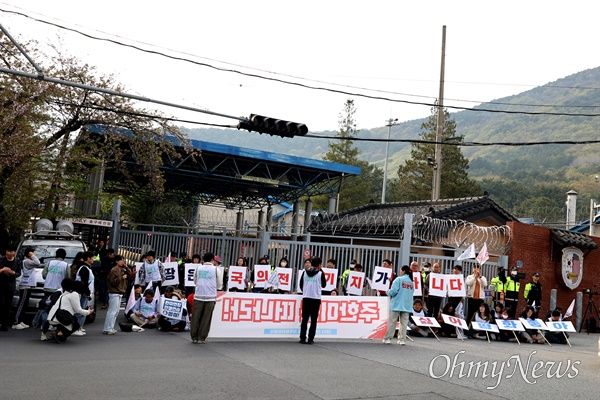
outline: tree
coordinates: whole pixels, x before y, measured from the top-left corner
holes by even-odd
[[[359,176],[344,178],[340,186],[339,195],[339,210],[344,210],[366,204],[372,200],[377,200],[381,197],[383,174],[382,168],[377,168],[367,162],[359,158],[360,152],[354,145],[352,139],[356,137],[359,131],[355,118],[356,110],[353,100],[348,99],[345,104],[342,112],[340,113],[338,123],[339,131],[336,136],[337,139],[329,141],[328,146],[328,150],[323,159],[327,161],[356,166],[361,167],[361,173]],[[315,209],[327,209],[328,196],[320,196],[315,199]]]
[[[392,201],[406,201],[431,199],[432,191],[433,168],[432,164],[435,158],[435,143],[412,143],[411,158],[406,160],[405,164],[400,166],[397,173],[398,177],[390,184]],[[449,145],[442,145],[442,165],[440,195],[441,199],[469,197],[481,194],[481,189],[475,181],[468,178],[469,161],[463,156],[459,146]],[[432,114],[428,120],[422,124],[420,136],[421,140],[429,142],[435,142],[437,125],[437,107],[432,107]],[[441,140],[452,143],[463,142],[464,136],[456,136],[456,121],[451,119],[448,111],[444,109],[444,127]]]
[[[135,158],[140,166],[139,174],[144,176],[153,195],[160,200],[164,183],[159,168],[165,154],[177,160],[179,156],[167,136],[174,136],[186,144],[186,138],[161,115],[137,107],[132,100],[118,96],[51,83],[3,72],[0,76],[0,226],[6,236],[15,241],[33,217],[55,218],[67,212],[77,213],[77,210],[66,210],[67,196],[98,195],[87,192],[86,177],[95,168],[113,168],[131,179],[131,173],[125,162],[127,158]],[[113,77],[100,74],[92,67],[65,53],[51,45],[51,55],[44,54],[34,41],[21,45],[43,70],[45,75],[94,87],[104,88],[119,92],[125,90]],[[33,68],[5,35],[0,34],[0,64],[8,69],[35,73]],[[93,123],[108,127],[103,135],[93,134],[82,128]]]

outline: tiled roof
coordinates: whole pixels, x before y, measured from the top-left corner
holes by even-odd
[[[445,199],[435,201],[429,200],[389,203],[385,204],[369,204],[331,215],[323,216],[314,220],[309,228],[310,232],[327,234],[342,233],[357,235],[392,236],[399,236],[403,229],[405,213],[413,213],[417,219],[422,215],[442,219],[473,221],[488,217],[495,219],[499,225],[503,225],[508,221],[516,221],[515,217],[501,207],[485,194],[480,197]]]
[[[551,236],[554,241],[558,244],[562,246],[571,246],[576,247],[582,249],[597,249],[598,246],[588,235],[567,230],[561,229],[551,229]]]

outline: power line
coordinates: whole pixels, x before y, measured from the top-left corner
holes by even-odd
[[[220,71],[233,73],[249,77],[276,82],[308,89],[317,90],[357,97],[400,103],[425,106],[430,107],[435,107],[436,103],[431,103],[396,99],[385,97],[351,92],[343,90],[314,86],[296,82],[287,81],[282,79],[271,77],[220,67],[205,63],[171,55],[158,51],[145,49],[138,46],[121,42],[116,40],[94,36],[62,25],[36,18],[20,12],[0,9],[0,11],[18,15],[46,24],[77,33],[88,38],[96,40],[109,42],[120,46],[132,48],[139,51],[147,53],[161,56],[175,60],[186,62]],[[600,113],[575,113],[557,112],[500,110],[480,108],[474,108],[445,105],[447,109],[470,111],[528,115],[547,115],[562,116],[585,117],[595,117],[600,116]],[[373,91],[381,93],[398,94],[398,93],[371,89],[361,88],[318,81],[313,81],[319,83],[324,83],[349,88]],[[548,107],[564,107],[556,105],[525,105],[525,106]],[[308,79],[288,75],[276,74],[304,80]],[[399,94],[401,95],[430,98],[430,97],[406,94]],[[567,107],[595,107],[593,106],[564,106]],[[454,100],[457,101],[469,101],[467,100]],[[268,71],[259,70],[263,73]],[[510,104],[512,107],[517,105]],[[229,64],[239,66],[241,65]]]

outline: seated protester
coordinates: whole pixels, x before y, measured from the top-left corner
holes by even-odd
[[[75,314],[86,316],[93,313],[93,309],[89,309],[85,310],[81,308],[80,303],[81,296],[86,294],[86,286],[81,282],[66,278],[61,283],[63,292],[49,312],[47,321],[43,325],[41,338],[42,342],[51,338],[60,343],[66,341],[69,336],[80,328],[80,326]],[[72,324],[65,325],[58,320],[56,314],[59,309],[69,312],[72,316]],[[48,332],[50,325],[54,326],[56,330],[52,334],[52,336],[48,336]]]
[[[182,320],[168,318],[160,314],[159,313],[157,323],[160,331],[167,332],[172,331],[177,332],[181,332],[185,330],[186,324],[185,318]],[[180,293],[175,291],[174,292],[174,287],[170,286],[166,288],[165,294],[165,298],[170,299],[178,300],[180,301],[182,297]],[[185,317],[187,314],[187,306],[183,311],[182,317]]]
[[[526,329],[526,330],[520,333],[522,340],[527,341],[527,343],[539,343],[543,345],[544,341],[541,334],[539,334],[537,330],[530,329]],[[531,305],[527,305],[521,315],[521,319],[522,318],[530,320],[535,320],[537,316],[532,306]]]
[[[567,339],[569,336],[567,332],[558,332],[546,331],[544,334],[549,343],[554,343],[567,344]],[[562,321],[562,317],[561,313],[557,308],[551,312],[551,316],[546,320],[549,322],[557,322]]]
[[[504,341],[504,342],[509,341],[516,341],[516,340],[512,332],[499,329],[499,332],[497,336],[497,340]],[[495,321],[502,319],[503,320],[514,320],[514,314],[512,308],[507,307],[502,310],[499,318],[495,319]],[[499,327],[500,329],[500,324]]]
[[[134,296],[136,303],[142,296],[143,287],[139,284],[135,284],[133,288],[134,292]],[[133,313],[133,308],[132,307],[125,315],[126,319],[131,322],[131,316]]]
[[[448,302],[443,308],[440,312],[437,318],[438,322],[441,327],[441,334],[447,337],[456,337],[456,327],[455,327],[444,322],[442,314],[451,315],[449,316],[460,317],[455,312],[455,308],[453,303]]]
[[[413,318],[409,318],[408,325],[411,329],[406,333],[412,336],[427,337],[429,332],[416,325],[412,319]],[[417,317],[424,317],[426,316],[422,306],[422,301],[419,299],[415,299],[413,302],[413,309],[412,316]]]
[[[154,299],[155,293],[153,289],[146,289],[143,296],[137,301],[133,308],[133,313],[131,316],[132,321],[140,327],[156,327],[157,323],[158,309],[158,299]]]
[[[491,314],[489,307],[486,303],[482,303],[479,307],[478,312],[474,313],[471,322],[486,323],[494,323],[494,319]],[[471,329],[469,332],[464,332],[468,335],[476,339],[487,339],[487,334],[483,331],[479,331]],[[490,340],[496,340],[495,333],[489,333]]]
[[[562,308],[560,307],[556,307],[555,310],[549,311],[548,312],[546,315],[546,320],[549,321],[551,320],[553,312],[558,310],[559,318],[557,321],[562,321],[563,319]]]
[[[494,320],[497,320],[503,318],[501,317],[503,310],[504,307],[503,307],[502,303],[498,302],[496,302],[494,306],[494,310],[493,311],[492,316]]]

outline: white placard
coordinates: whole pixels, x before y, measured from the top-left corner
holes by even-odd
[[[183,320],[183,310],[185,306],[185,300],[173,299],[169,299],[163,297],[161,301],[162,306],[159,312],[162,315],[166,318],[172,319]]]
[[[300,287],[300,282],[302,277],[305,272],[305,269],[303,268],[299,268],[297,274],[297,287],[296,289],[297,293],[302,293],[302,289]]]
[[[420,273],[414,273],[412,277],[413,279],[413,296],[422,296],[423,292],[422,285],[422,277]]]
[[[462,274],[454,274],[452,275],[445,275],[446,286],[449,297],[465,297],[466,295],[465,287],[464,278]]]
[[[143,264],[143,262],[136,262],[135,264],[136,272],[134,282],[134,284],[140,284],[140,269]]]
[[[271,265],[258,264],[260,265],[254,265],[254,287],[261,288],[265,288],[270,277],[271,271]]]
[[[549,330],[549,329],[546,325],[543,320],[538,318],[534,320],[530,319],[520,318],[519,319],[526,329],[538,330]]]
[[[365,279],[365,272],[351,271],[348,276],[347,287],[347,293],[351,295],[358,296],[362,296]]]
[[[163,281],[161,286],[174,286],[179,285],[179,281],[178,266],[177,262],[167,262],[163,264],[163,269],[165,277],[165,280]]]
[[[439,297],[446,297],[447,293],[446,282],[446,278],[449,276],[444,274],[430,273],[428,278],[429,286],[429,295]]]
[[[549,330],[553,332],[576,332],[576,331],[571,321],[547,321],[546,324]]]
[[[186,287],[195,287],[194,274],[195,273],[198,266],[203,265],[201,264],[195,264],[191,263],[189,264],[185,264],[185,278],[184,283]]]
[[[415,324],[416,325],[420,327],[431,327],[440,328],[440,326],[438,322],[435,318],[431,317],[423,317],[411,316],[411,317]]]
[[[458,317],[453,316],[442,313],[441,316],[442,314],[443,321],[447,324],[463,329],[469,329],[465,320]]]
[[[505,320],[501,319],[503,320],[496,320],[499,330],[518,331],[525,331],[525,329],[522,324],[519,320]]]
[[[325,275],[326,279],[326,285],[324,289],[322,290],[331,291],[337,288],[338,276],[338,272],[337,268],[322,268],[321,272],[322,271]]]
[[[376,290],[385,292],[390,289],[390,282],[392,274],[392,269],[379,266],[375,266],[374,269],[373,278],[371,282],[371,288]]]
[[[275,269],[275,273],[277,273],[279,278],[279,289],[283,291],[291,291],[291,286],[293,271],[291,268],[285,268],[279,267]]]
[[[236,288],[242,290],[246,288],[246,283],[245,283],[247,268],[244,266],[229,266],[228,284],[228,288]]]
[[[499,330],[497,325],[495,324],[487,323],[475,322],[471,322],[473,330],[483,331],[487,331],[492,332],[499,333]]]

